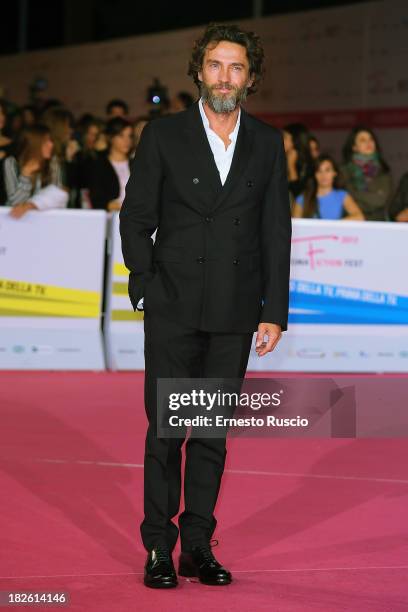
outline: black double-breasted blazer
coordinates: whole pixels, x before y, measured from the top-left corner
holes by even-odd
[[[282,137],[279,130],[254,118],[242,109],[239,130],[230,171],[223,185],[209,144],[197,102],[186,111],[154,120],[144,128],[132,165],[125,198],[120,213],[120,230],[125,264],[129,270],[129,294],[134,310],[140,298],[144,297],[144,312],[162,314],[173,320],[204,331],[241,333],[256,331],[260,322],[276,323],[287,330],[289,283],[291,223],[285,156]],[[151,238],[157,227],[155,243]]]

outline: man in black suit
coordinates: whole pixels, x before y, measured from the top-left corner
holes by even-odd
[[[141,526],[142,541],[148,552],[144,580],[147,586],[161,588],[177,586],[177,579],[171,555],[179,534],[181,539],[180,575],[197,576],[202,583],[221,585],[231,583],[231,573],[216,560],[211,549],[211,539],[217,522],[213,514],[224,468],[226,453],[225,438],[203,438],[190,436],[186,444],[186,462],[184,484],[185,509],[179,517],[179,529],[172,520],[179,511],[181,487],[181,456],[182,438],[166,439],[157,437],[157,378],[244,378],[253,336],[256,331],[256,351],[260,357],[273,350],[287,326],[291,227],[285,153],[280,131],[248,115],[241,106],[247,95],[255,92],[263,71],[263,52],[259,37],[234,26],[211,24],[194,46],[189,71],[200,91],[200,100],[185,111],[155,120],[145,127],[137,150],[120,215],[120,227],[124,259],[129,271],[129,294],[134,310],[144,301],[145,349],[145,404],[149,425],[146,438],[144,473],[144,519]],[[158,229],[154,243],[151,235]]]

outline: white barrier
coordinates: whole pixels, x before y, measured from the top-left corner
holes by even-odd
[[[0,209],[0,369],[100,369],[104,367],[100,327],[100,305],[103,280],[104,240],[108,220],[109,251],[104,330],[108,368],[115,370],[144,369],[143,312],[133,312],[127,293],[128,272],[124,264],[121,250],[118,213],[109,218],[103,211],[52,211],[45,213],[31,212],[21,219],[13,220],[8,215],[8,209]],[[330,372],[408,372],[408,283],[405,269],[408,229],[405,225],[388,223],[334,222],[315,220],[295,220],[293,231],[289,328],[273,353],[259,358],[252,349],[248,370]]]
[[[402,224],[363,222],[339,222],[316,220],[293,220],[293,229],[289,328],[273,353],[259,358],[253,348],[249,360],[248,370],[343,372],[408,372],[408,282],[404,267],[407,250],[408,228]],[[120,245],[118,215],[113,216],[111,230],[111,277],[107,287],[110,312],[105,329],[109,367],[113,369],[140,369],[144,368],[143,345],[143,314],[132,310],[127,294],[128,273],[124,265]]]
[[[143,312],[139,311],[134,312],[128,296],[128,282],[129,272],[125,266],[121,249],[121,240],[119,232],[119,214],[115,213],[109,216],[108,243],[108,250],[109,256],[106,289],[104,331],[106,347],[107,368],[114,370],[133,370],[144,369],[144,335]]]
[[[254,370],[353,372],[408,372],[408,276],[405,269],[407,250],[408,228],[403,224],[343,221],[295,220],[293,226],[289,329],[276,349],[267,359],[251,355],[249,369]]]
[[[100,325],[103,282],[103,270],[106,224],[106,214],[102,211],[75,211],[63,210],[43,212],[31,211],[18,220],[11,218],[8,208],[0,208],[0,369],[100,370],[105,368]]]

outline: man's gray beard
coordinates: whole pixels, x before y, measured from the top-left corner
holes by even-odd
[[[247,98],[247,86],[242,87],[241,89],[235,90],[231,89],[230,91],[234,92],[234,95],[229,95],[225,96],[222,94],[217,96],[215,89],[214,91],[208,87],[202,82],[200,82],[200,93],[202,98],[215,113],[227,113],[231,112]]]

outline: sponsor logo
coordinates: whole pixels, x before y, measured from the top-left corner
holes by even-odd
[[[31,351],[36,354],[51,354],[53,351],[53,347],[49,345],[34,345],[31,347]]]
[[[319,359],[324,358],[326,354],[322,349],[316,348],[302,348],[302,349],[297,350],[296,355],[301,358],[314,359]]]
[[[14,345],[12,349],[14,353],[20,354],[25,352],[25,347],[21,345]]]
[[[364,263],[363,259],[359,258],[342,257],[337,250],[335,255],[330,253],[330,246],[334,245],[351,246],[357,245],[359,241],[359,235],[354,235],[321,234],[323,235],[298,236],[292,239],[293,244],[299,244],[300,246],[296,248],[296,254],[291,261],[292,265],[297,266],[307,266],[312,270],[323,268],[359,268],[363,267]]]

